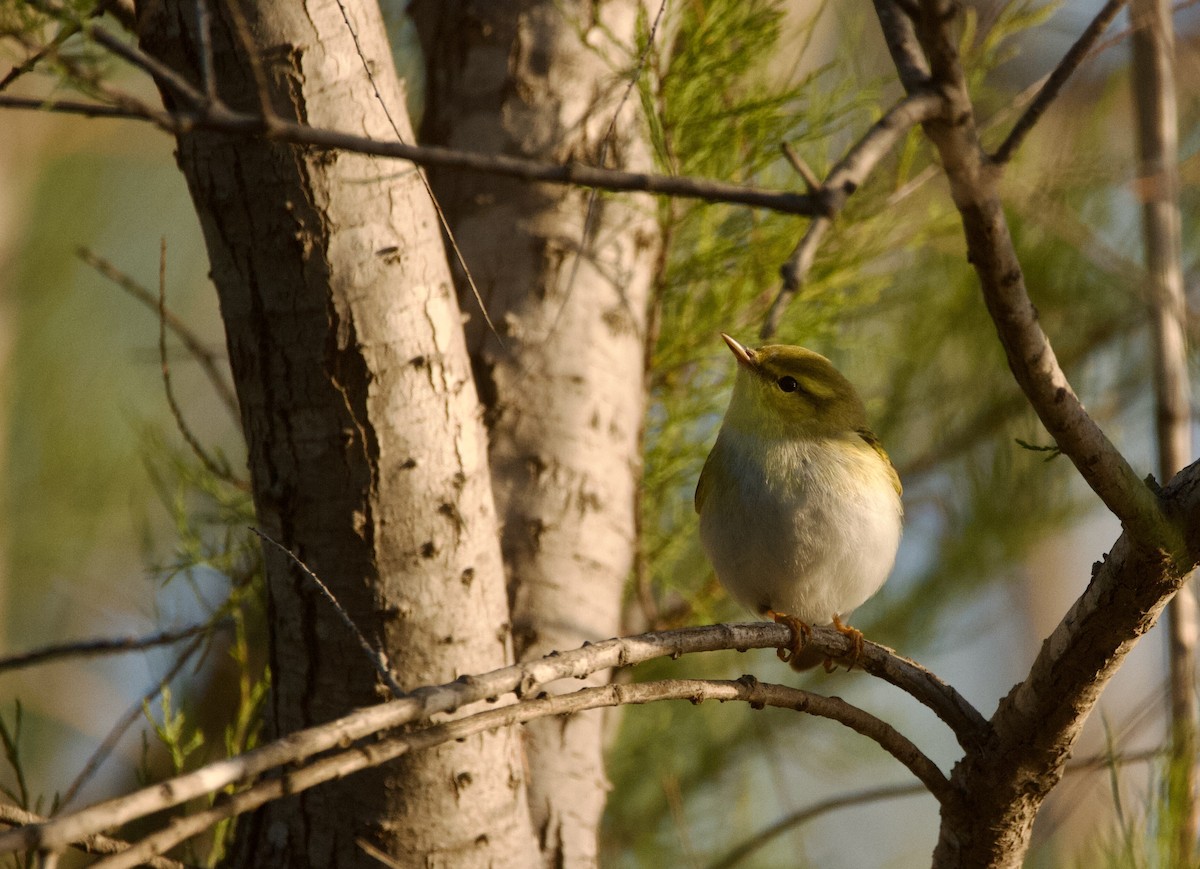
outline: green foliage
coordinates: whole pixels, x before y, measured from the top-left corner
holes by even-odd
[[[32,74],[43,79],[50,79],[55,87],[92,96],[102,96],[104,80],[111,77],[116,67],[110,53],[91,42],[82,32],[82,24],[96,15],[97,4],[91,0],[67,0],[52,5],[17,0],[0,5],[0,57],[8,61],[23,74]]]
[[[143,704],[143,712],[146,719],[151,725],[160,745],[167,749],[171,764],[172,775],[177,775],[186,770],[188,759],[204,746],[204,735],[183,712],[174,707],[170,685],[164,685],[160,694],[160,704],[161,720],[154,717],[149,701]],[[143,764],[139,774],[145,784],[153,780],[148,761],[149,747],[144,741]]]
[[[225,659],[217,668],[218,678],[203,689],[203,697],[189,697],[179,708],[173,704],[169,686],[164,686],[160,703],[161,720],[151,719],[159,748],[165,749],[170,762],[169,775],[185,773],[217,759],[239,755],[257,746],[270,679],[261,651],[265,648],[264,576],[259,545],[249,528],[254,522],[253,503],[244,484],[228,475],[219,476],[193,455],[169,448],[159,431],[149,428],[144,434],[146,465],[161,501],[171,517],[175,532],[174,558],[155,569],[164,586],[181,578],[190,584],[202,602],[202,591],[195,583],[195,571],[202,567],[222,574],[230,581],[230,596],[210,613],[211,623],[232,623],[232,636],[225,651]],[[189,861],[213,867],[224,858],[235,833],[236,819],[230,818],[214,826],[202,850],[190,843]],[[142,774],[148,782],[164,776],[144,761]],[[202,805],[211,806],[221,795],[213,793]],[[232,794],[238,789],[230,784],[220,794]]]

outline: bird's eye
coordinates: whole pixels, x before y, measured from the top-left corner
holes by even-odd
[[[790,376],[785,376],[778,379],[777,383],[780,389],[786,393],[795,392],[799,387],[798,381],[794,378]]]

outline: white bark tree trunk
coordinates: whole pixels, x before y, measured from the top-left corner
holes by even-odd
[[[465,279],[459,279],[460,303],[471,316],[467,337],[491,435],[491,456],[518,658],[528,659],[619,633],[622,594],[635,552],[634,492],[640,478],[640,432],[645,406],[644,371],[649,296],[661,245],[652,199],[639,196],[598,196],[588,220],[589,191],[453,173],[433,174],[433,180],[469,270],[499,334],[491,334]],[[636,92],[623,99],[636,56],[635,27],[639,9],[652,21],[654,11],[636,1],[418,2],[413,11],[427,59],[429,88],[423,138],[432,143],[560,162],[576,161],[622,168],[651,169]],[[532,814],[545,866],[588,866],[597,862],[597,831],[608,788],[603,766],[601,713],[531,723],[526,730]],[[597,685],[610,678],[603,672],[588,680]]]
[[[411,165],[197,132],[179,136],[178,153],[206,238],[239,396],[260,524],[321,576],[366,636],[384,650],[405,689],[503,666],[513,653],[483,427],[439,225],[428,195]],[[517,738],[506,730],[407,758],[268,806],[239,831],[237,863],[247,866],[379,866],[356,842],[359,837],[388,852],[400,866],[529,866],[535,859]],[[264,96],[279,116],[383,139],[412,135],[375,4],[359,0],[268,0],[241,5],[245,27],[227,4],[213,4],[212,19],[217,91],[232,106],[255,111]],[[326,720],[380,698],[378,679],[345,626],[288,557],[267,548],[272,692],[268,716],[274,735]],[[169,0],[140,8],[142,45],[199,83],[195,3]]]

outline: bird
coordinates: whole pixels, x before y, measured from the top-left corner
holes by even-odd
[[[855,664],[863,649],[863,635],[841,620],[877,592],[891,573],[902,532],[902,483],[885,450],[868,426],[866,409],[853,384],[825,357],[803,347],[773,344],[752,349],[721,332],[738,365],[732,395],[715,442],[698,479],[695,498],[701,544],[720,583],[733,598],[762,617],[789,625],[794,633],[791,648],[779,650],[779,657],[801,671],[824,661],[826,672],[834,669],[833,661],[807,645],[813,625],[831,625],[852,639]]]

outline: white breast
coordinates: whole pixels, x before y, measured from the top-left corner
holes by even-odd
[[[845,440],[761,441],[755,445],[742,438],[738,448],[720,437],[714,450],[723,450],[723,471],[708,492],[700,520],[701,541],[720,581],[735,598],[759,614],[769,609],[789,614],[811,624],[827,624],[863,603],[882,586],[893,566],[901,532],[901,505],[886,466],[874,451],[854,434]]]

